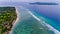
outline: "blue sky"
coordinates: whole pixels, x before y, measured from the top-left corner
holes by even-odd
[[[60,0],[0,0],[0,2],[38,2],[36,1],[43,2],[60,2]]]

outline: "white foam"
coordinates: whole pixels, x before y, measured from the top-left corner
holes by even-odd
[[[44,22],[46,21],[41,22],[46,25],[44,26],[46,26],[50,29],[48,30],[52,30],[55,34],[60,34],[60,32],[54,28],[50,25],[46,23]],[[30,11],[28,11],[29,14],[39,21],[42,21],[37,17]]]

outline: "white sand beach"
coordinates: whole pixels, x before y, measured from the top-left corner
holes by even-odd
[[[13,25],[12,29],[14,26],[15,26],[19,19],[19,13],[17,9],[16,8],[17,18],[14,22]]]

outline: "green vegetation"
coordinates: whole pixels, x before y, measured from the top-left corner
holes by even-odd
[[[16,12],[15,7],[0,7],[0,34],[9,34],[9,31],[11,30],[13,23],[12,25],[13,21],[15,21],[17,17],[17,16]]]

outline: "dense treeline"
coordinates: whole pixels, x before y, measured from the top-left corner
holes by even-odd
[[[13,24],[12,24],[15,19],[16,21],[17,16],[16,12],[14,11],[16,11],[15,7],[0,7],[0,34],[9,34],[9,32],[11,29]]]

